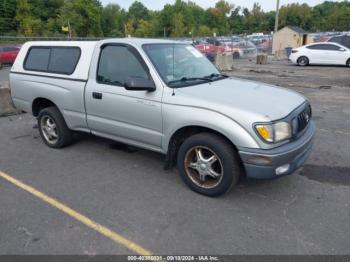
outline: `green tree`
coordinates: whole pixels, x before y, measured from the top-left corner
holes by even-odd
[[[212,36],[212,31],[208,26],[204,25],[200,25],[197,31],[197,36],[205,36],[209,37]]]
[[[18,29],[20,34],[26,36],[34,36],[41,35],[41,33],[42,27],[41,29],[42,24],[40,20],[33,17],[32,14],[31,6],[28,2],[27,0],[19,0],[15,19],[19,23],[19,27]]]
[[[60,10],[60,19],[62,26],[67,26],[69,21],[73,35],[82,37],[102,36],[101,21],[101,16],[100,18],[101,10],[101,5],[99,1],[93,0],[65,0],[64,4]]]
[[[145,20],[144,21],[149,19],[149,12],[147,8],[140,2],[138,1],[134,1],[130,7],[129,6],[127,17],[129,21],[132,21],[133,26],[134,30],[136,30],[139,24],[140,19],[141,20]]]
[[[312,15],[312,11],[311,7],[306,4],[292,4],[285,6],[281,7],[280,12],[280,27],[282,27],[290,25],[294,26],[298,26],[307,30],[309,30],[312,26],[312,22],[313,20]]]
[[[172,34],[170,34],[174,37],[180,37],[185,35],[186,29],[184,25],[184,18],[182,14],[180,13],[176,14],[175,14],[173,18],[172,28]]]
[[[126,21],[126,14],[124,9],[121,9],[119,5],[115,4],[108,4],[107,6],[102,9],[101,21],[101,25],[103,33],[104,36],[111,37],[120,37],[124,36],[124,24]]]
[[[0,35],[13,34],[11,35],[16,34],[17,27],[16,22],[14,18],[16,15],[17,1],[9,0],[2,0],[0,3]]]
[[[228,2],[224,0],[220,0],[215,4],[215,8],[211,8],[207,9],[206,14],[206,20],[208,24],[211,28],[217,28],[218,33],[221,35],[225,35],[230,34],[230,26],[228,17],[229,17],[231,12],[234,8],[234,6]]]
[[[31,15],[36,19],[40,20],[40,23],[42,31],[42,35],[48,36],[57,35],[63,35],[61,31],[61,25],[58,19],[60,8],[64,5],[64,0],[44,0],[46,1],[38,0],[28,0],[28,2],[31,6]]]
[[[329,28],[330,26],[332,30],[340,31],[344,31],[349,30],[350,20],[350,7],[346,7],[342,8],[339,8],[333,13],[330,16],[328,20],[329,24]]]
[[[198,35],[203,35],[203,31],[206,29],[202,27],[202,30],[200,30],[201,25],[202,26],[206,26],[209,30],[211,29],[206,25],[205,16],[205,10],[201,7],[196,4],[196,3],[189,1],[187,4],[186,10],[186,14],[185,14],[187,18],[186,24],[187,28],[191,30],[195,36]]]
[[[140,2],[138,1],[134,1],[132,5],[129,7],[128,12],[128,18],[130,18],[137,22],[142,19],[145,20],[149,18],[149,12],[147,8]]]
[[[60,9],[63,5],[64,4],[64,0],[44,0],[46,1],[40,0],[28,0],[28,3],[32,6],[31,13],[32,16],[41,20],[44,22],[51,18],[56,18],[59,13]]]
[[[154,31],[153,24],[149,21],[141,19],[142,20],[139,20],[138,26],[135,32],[135,36],[140,37],[150,37],[154,36]]]
[[[232,33],[237,34],[241,34],[244,30],[244,17],[240,14],[242,9],[240,8],[242,7],[234,7],[232,11],[229,20],[230,26]]]
[[[134,36],[135,32],[134,23],[132,19],[128,19],[126,23],[125,24],[125,32],[126,36]]]

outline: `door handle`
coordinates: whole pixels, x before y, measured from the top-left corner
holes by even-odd
[[[97,92],[93,92],[92,95],[93,98],[96,99],[102,99],[102,93]]]

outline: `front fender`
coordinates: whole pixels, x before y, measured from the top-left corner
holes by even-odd
[[[219,112],[218,112],[204,108],[193,106],[189,106],[170,104],[163,104],[163,131],[162,148],[163,152],[167,152],[170,139],[174,135],[177,130],[187,126],[198,126],[211,129],[223,135],[233,143],[236,147],[259,148],[258,144],[252,136],[238,123],[233,119]]]

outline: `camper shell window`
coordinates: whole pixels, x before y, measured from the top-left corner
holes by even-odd
[[[76,47],[52,47],[48,46],[42,47],[36,46],[30,48],[27,54],[26,58],[24,62],[24,68],[25,70],[42,72],[59,74],[70,75],[74,72],[78,62],[80,58],[81,52],[80,48]]]

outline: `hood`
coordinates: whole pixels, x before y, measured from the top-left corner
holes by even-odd
[[[209,83],[181,88],[176,90],[176,96],[182,104],[187,104],[191,106],[196,106],[217,111],[230,117],[242,123],[251,124],[255,122],[263,122],[277,120],[285,117],[300,105],[305,102],[305,98],[299,93],[282,88],[262,83],[235,78],[229,78],[222,80],[216,81]]]

